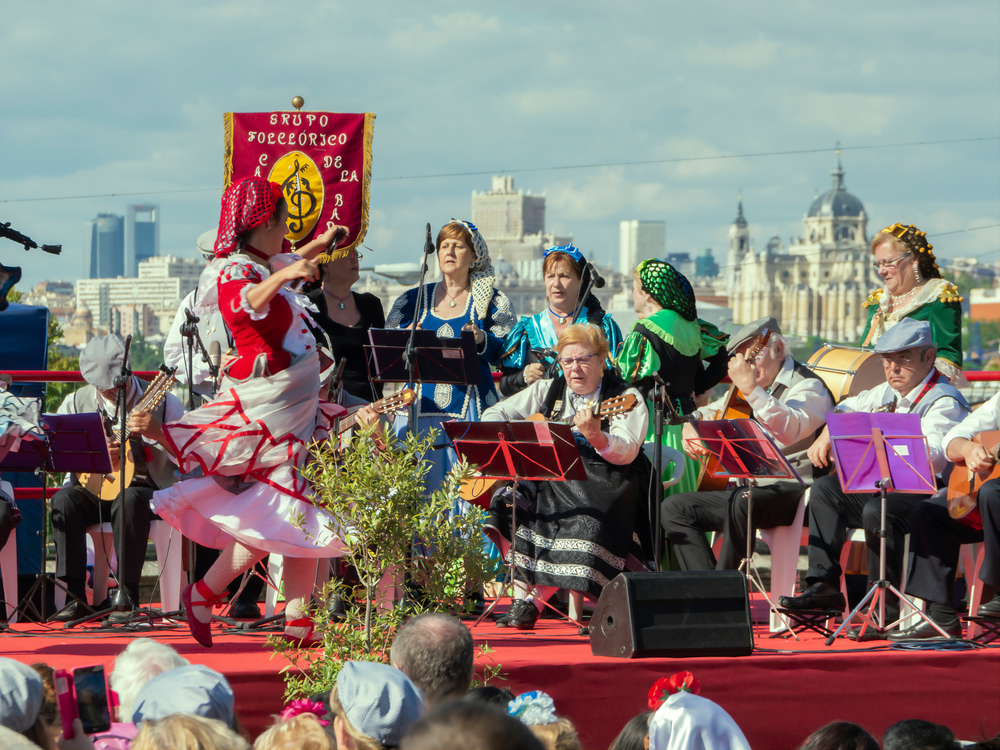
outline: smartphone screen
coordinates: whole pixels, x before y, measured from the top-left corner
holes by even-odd
[[[111,725],[109,704],[103,665],[93,665],[95,666],[81,667],[73,670],[73,676],[78,712],[85,734],[92,734],[109,730]]]

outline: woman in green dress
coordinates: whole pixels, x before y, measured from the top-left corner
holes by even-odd
[[[719,383],[727,373],[728,357],[725,346],[728,336],[706,321],[698,319],[694,292],[688,279],[668,263],[657,259],[644,260],[633,273],[633,298],[635,310],[640,317],[625,340],[616,364],[626,382],[633,383],[646,397],[652,388],[654,373],[659,373],[676,410],[682,415],[695,411],[695,397]],[[667,494],[697,490],[700,463],[684,456],[685,468],[680,480],[667,488]],[[664,427],[664,446],[682,452],[681,425]],[[664,482],[670,481],[679,473],[673,465],[667,465],[662,476]],[[653,415],[651,403],[646,401],[651,414],[647,442],[653,440]],[[676,461],[682,457],[671,453]]]
[[[905,317],[928,322],[937,351],[936,367],[956,387],[963,387],[967,382],[962,372],[961,300],[957,288],[942,277],[925,234],[912,225],[896,223],[875,235],[871,243],[875,269],[884,281],[884,287],[873,292],[864,304],[868,309],[868,317],[861,344],[862,348],[873,348],[882,334]]]

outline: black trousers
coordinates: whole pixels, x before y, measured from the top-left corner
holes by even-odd
[[[86,528],[92,525],[110,521],[114,531],[114,545],[118,553],[118,578],[135,604],[139,605],[139,585],[149,536],[150,522],[156,517],[150,507],[150,500],[155,490],[148,486],[135,486],[126,488],[123,501],[121,494],[111,503],[102,501],[80,486],[69,486],[58,490],[51,500],[52,525],[56,554],[56,576],[64,581],[69,591],[81,599],[85,598],[86,558]],[[102,556],[106,552],[98,547],[94,553]]]
[[[960,520],[952,519],[947,512],[947,501],[944,493],[919,504],[916,508],[911,519],[909,566],[909,573],[906,593],[929,602],[947,606],[950,610],[955,610],[954,593],[954,581],[962,544],[984,542],[986,553],[979,577],[987,585],[1000,585],[1000,479],[985,483],[978,493],[977,503],[983,522],[983,529],[977,530]]]
[[[868,581],[878,580],[880,540],[878,534],[881,518],[881,505],[880,494],[848,494],[843,491],[836,475],[828,475],[817,480],[812,486],[808,507],[809,519],[809,565],[806,578],[808,584],[823,582],[838,588],[842,572],[839,561],[842,548],[847,538],[848,528],[864,528],[868,555]],[[904,537],[909,530],[913,511],[928,496],[907,494],[889,493],[887,498],[886,576],[888,581],[898,588],[900,584],[903,561]],[[888,616],[894,620],[898,609],[898,600],[891,592],[886,599]]]
[[[661,524],[667,539],[673,546],[678,562],[683,570],[736,569],[746,553],[747,533],[747,498],[746,487],[733,490],[700,492],[676,494],[665,498],[661,506]],[[805,488],[796,482],[778,482],[773,484],[757,487],[753,491],[753,534],[760,528],[766,529],[792,524]],[[724,538],[717,562],[704,534],[709,531],[723,532]]]

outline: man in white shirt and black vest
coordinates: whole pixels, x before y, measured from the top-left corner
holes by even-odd
[[[149,384],[131,375],[126,392],[125,405],[130,433],[131,454],[136,466],[133,481],[111,502],[104,502],[82,486],[75,475],[70,475],[68,483],[53,496],[51,503],[53,536],[56,550],[56,577],[64,582],[70,594],[77,597],[49,619],[63,623],[91,614],[93,610],[80,602],[85,600],[86,562],[86,528],[110,520],[114,531],[114,543],[119,562],[118,578],[135,605],[139,605],[139,587],[151,520],[155,517],[149,505],[153,492],[174,484],[176,466],[167,451],[143,436],[159,434],[159,424],[179,420],[183,413],[183,405],[170,392],[152,412],[132,411]],[[120,375],[125,351],[122,341],[114,335],[93,338],[80,356],[80,371],[87,385],[64,399],[58,410],[59,414],[99,413],[111,427],[112,435],[120,427],[120,416],[116,414],[116,396],[119,389],[114,384],[115,377]],[[109,452],[117,469],[122,447],[108,437]],[[95,555],[110,555],[112,550],[97,549]]]
[[[730,354],[729,374],[733,383],[753,410],[753,416],[782,451],[808,484],[812,482],[813,468],[806,455],[807,449],[824,425],[826,413],[833,408],[833,398],[821,379],[791,356],[774,317],[766,317],[750,323],[733,336],[727,348]],[[678,493],[666,498],[661,505],[661,525],[683,570],[736,569],[745,555],[747,534],[747,497],[745,488]],[[766,480],[754,489],[754,530],[792,524],[805,488],[797,482]],[[694,458],[708,453],[691,424],[685,424],[682,431],[685,451]],[[692,413],[697,420],[719,419],[727,398],[724,397]],[[747,351],[764,331],[770,331],[770,339],[755,361],[747,362]],[[717,561],[704,535],[709,531],[723,532],[723,542]]]
[[[888,382],[844,400],[837,407],[838,412],[880,412],[919,413],[922,434],[926,435],[933,472],[939,475],[947,466],[944,435],[971,412],[964,398],[934,366],[936,350],[928,322],[906,318],[889,329],[878,341],[875,351],[881,358]],[[807,589],[797,596],[779,598],[781,607],[803,610],[829,609],[842,610],[847,605],[839,588],[841,574],[840,555],[849,528],[864,528],[868,550],[869,582],[878,577],[881,503],[879,493],[845,494],[836,475],[831,474],[816,481],[811,490],[809,502],[809,565],[806,577]],[[926,496],[889,492],[887,502],[886,573],[888,581],[898,588],[902,572],[904,539],[910,528],[910,519],[914,509]],[[831,457],[829,431],[825,430],[809,450],[809,457],[816,466],[828,467]],[[899,604],[896,595],[886,592],[886,623],[898,620]],[[867,637],[875,637],[878,631],[866,629]]]

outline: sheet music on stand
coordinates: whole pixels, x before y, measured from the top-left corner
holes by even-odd
[[[474,334],[470,331],[461,331],[459,337],[442,339],[432,330],[418,330],[413,334],[417,353],[415,381],[422,383],[437,383],[457,385],[479,385],[481,378]],[[407,383],[411,380],[403,357],[410,335],[410,330],[394,329],[369,329],[370,344],[365,345],[371,381],[382,383]]]
[[[756,536],[753,532],[753,490],[759,479],[768,479],[794,481],[805,486],[800,476],[771,438],[755,420],[749,419],[701,421],[691,423],[705,448],[717,459],[718,465],[712,473],[712,477],[742,480],[747,490],[747,514],[746,551],[738,569],[744,571],[747,579],[747,594],[750,595],[753,587],[757,588],[767,602],[770,609],[795,638],[799,639],[787,617],[777,610],[764,587],[751,557]],[[736,501],[735,493],[731,502]]]
[[[511,480],[514,484],[511,506],[511,544],[505,590],[514,584],[515,571],[520,570],[515,561],[515,546],[517,523],[517,504],[516,499],[519,481],[582,481],[587,479],[587,472],[579,452],[571,427],[564,424],[527,420],[506,422],[444,422],[442,426],[458,454],[470,464],[477,466],[480,476]],[[504,596],[499,596],[476,622],[481,622],[497,605]],[[582,631],[584,627],[579,621],[571,620]]]
[[[856,607],[826,641],[826,645],[831,645],[837,636],[856,617],[860,616],[862,623],[859,637],[863,637],[868,627],[884,632],[899,624],[904,618],[886,625],[885,602],[888,590],[946,638],[950,638],[947,633],[886,579],[887,492],[928,495],[937,494],[937,489],[927,439],[922,433],[920,415],[915,413],[828,413],[827,422],[838,477],[843,491],[848,494],[880,494],[881,509],[880,522],[879,577]],[[877,604],[878,620],[872,618]],[[860,612],[866,604],[870,604],[867,612]]]

